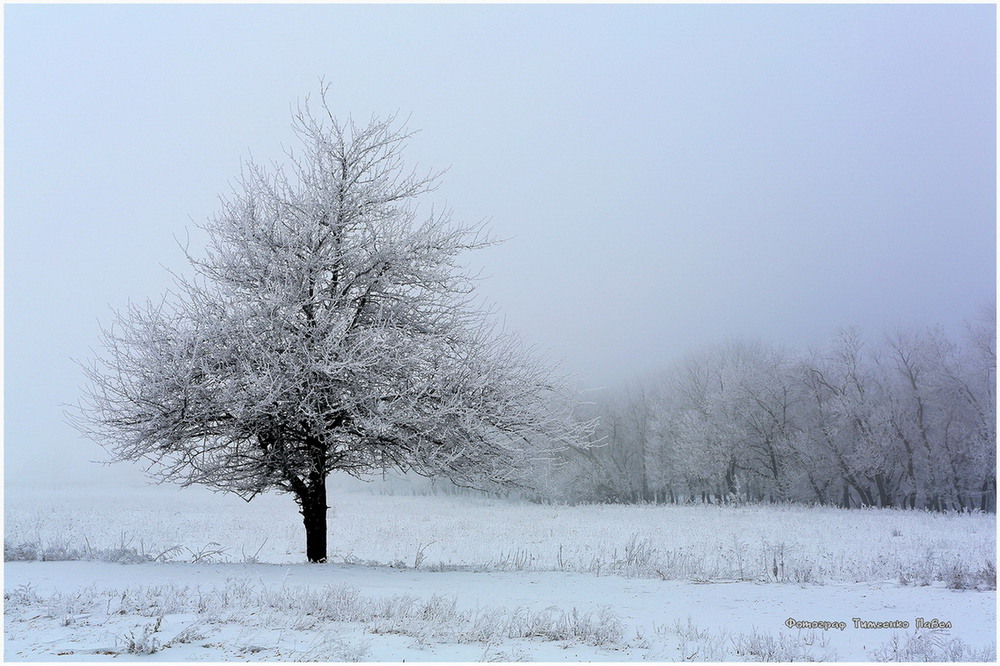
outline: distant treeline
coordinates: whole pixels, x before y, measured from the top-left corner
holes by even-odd
[[[598,420],[592,448],[569,451],[545,468],[538,482],[539,499],[570,501],[683,503],[804,502],[845,507],[892,507],[937,510],[996,510],[996,349],[995,305],[953,341],[939,327],[867,340],[855,331],[843,331],[824,350],[794,354],[759,343],[736,342],[704,352],[651,379],[636,382],[616,394],[600,398],[579,417]]]

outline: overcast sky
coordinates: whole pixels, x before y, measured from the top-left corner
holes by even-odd
[[[433,199],[449,204],[459,220],[491,219],[492,229],[509,241],[472,259],[486,270],[481,293],[496,303],[508,326],[559,359],[588,386],[613,385],[715,341],[750,336],[796,348],[821,346],[839,326],[855,325],[873,337],[895,327],[941,323],[954,332],[996,293],[995,10],[994,6],[138,6],[6,5],[5,11],[5,365],[5,479],[9,487],[104,482],[136,483],[143,477],[133,466],[110,470],[86,463],[104,454],[63,422],[63,404],[76,402],[83,377],[71,359],[87,359],[112,308],[161,294],[171,283],[164,267],[184,268],[174,237],[211,215],[245,158],[276,159],[291,141],[289,105],[328,81],[335,111],[361,118],[398,112],[419,132],[405,155],[412,164],[451,168]]]

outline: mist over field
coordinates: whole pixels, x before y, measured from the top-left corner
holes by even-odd
[[[175,238],[197,251],[206,239],[193,225],[214,215],[247,156],[265,165],[293,144],[288,107],[327,79],[335,112],[360,120],[397,112],[416,131],[405,159],[424,170],[449,168],[431,201],[452,207],[455,220],[483,220],[504,243],[468,259],[484,272],[477,291],[496,306],[504,324],[578,376],[584,388],[613,387],[710,346],[739,337],[804,350],[826,346],[839,328],[854,326],[874,341],[896,330],[941,325],[953,339],[995,294],[995,38],[991,7],[711,7],[681,6],[581,7],[60,7],[8,7],[6,24],[5,369],[7,385],[5,480],[10,485],[144,483],[142,472],[130,466],[94,467],[105,453],[64,424],[62,405],[76,403],[83,379],[75,360],[89,359],[110,309],[160,296],[186,264]]]
[[[996,7],[753,5],[512,6],[16,5],[5,8],[4,660],[549,661],[996,661]]]

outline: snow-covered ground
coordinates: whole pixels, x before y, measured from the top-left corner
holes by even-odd
[[[264,497],[247,504],[208,494],[159,490],[131,495],[9,495],[6,499],[5,549],[8,558],[58,561],[8,561],[4,567],[5,660],[223,660],[232,659],[422,661],[758,660],[995,659],[996,598],[984,572],[995,560],[995,517],[891,511],[845,511],[799,507],[546,506],[470,497],[405,497],[341,491],[332,497],[330,565],[303,565],[301,526],[289,497]],[[855,628],[854,620],[909,623],[906,628]],[[789,621],[844,623],[844,629],[788,625]],[[916,628],[917,618],[949,622],[949,628]]]
[[[396,661],[400,660],[473,661],[484,659],[564,661],[655,659],[740,659],[754,656],[736,654],[739,647],[773,650],[775,658],[865,660],[894,637],[911,638],[916,617],[949,621],[953,629],[936,637],[941,644],[956,637],[977,648],[993,641],[995,594],[951,591],[939,585],[924,588],[862,584],[805,585],[737,583],[704,584],[559,572],[430,572],[355,565],[309,565],[152,563],[127,565],[98,562],[12,562],[6,564],[6,659],[90,659],[160,646],[151,658],[171,661],[233,658]],[[868,621],[909,621],[910,630],[854,629],[852,617]],[[847,623],[845,629],[796,629],[785,626],[788,619]]]

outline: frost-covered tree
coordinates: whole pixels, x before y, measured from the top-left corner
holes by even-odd
[[[996,305],[995,301],[983,308],[981,316],[967,325],[967,342],[956,364],[948,373],[948,381],[966,407],[965,429],[967,446],[967,453],[964,457],[964,466],[969,470],[968,479],[974,479],[980,494],[980,509],[996,511],[997,484],[996,479],[996,340]]]
[[[825,458],[836,476],[830,476],[831,485],[840,487],[843,507],[851,506],[851,492],[855,493],[860,506],[875,506],[888,500],[888,485],[895,485],[902,474],[895,449],[884,445],[888,438],[886,382],[878,370],[876,351],[868,349],[858,330],[848,329],[840,332],[825,351],[817,355],[808,362],[801,385],[804,390],[802,420],[804,433],[810,438],[799,444],[812,449],[818,458]]]
[[[202,484],[249,499],[271,488],[294,494],[305,524],[307,558],[316,563],[327,558],[327,476],[336,470],[357,476],[389,468],[448,477],[462,485],[505,484],[520,480],[527,461],[582,440],[588,426],[572,420],[561,381],[511,335],[498,331],[489,314],[476,305],[473,280],[459,256],[493,242],[481,227],[454,224],[446,213],[420,210],[418,203],[438,179],[405,168],[401,153],[410,135],[388,118],[361,124],[337,121],[323,99],[323,113],[314,115],[307,104],[292,117],[300,144],[286,167],[268,170],[250,163],[218,214],[202,226],[210,241],[203,257],[188,256],[195,274],[176,278],[176,288],[159,301],[127,307],[104,332],[105,352],[85,368],[90,382],[73,421],[118,461],[149,461],[152,475],[185,485]]]
[[[596,448],[573,458],[572,475],[563,475],[561,496],[575,500],[701,502],[802,501],[851,506],[943,510],[995,510],[996,391],[995,308],[988,308],[960,342],[949,340],[941,328],[900,332],[877,342],[866,341],[857,330],[842,330],[828,345],[807,354],[791,354],[765,344],[737,341],[705,350],[599,404]]]
[[[663,420],[670,424],[666,435],[675,440],[673,451],[684,469],[689,493],[700,494],[704,501],[714,495],[718,502],[734,500],[741,489],[746,490],[746,482],[751,471],[748,463],[750,455],[748,448],[753,436],[748,429],[750,406],[745,389],[745,383],[754,362],[755,350],[752,345],[734,343],[710,348],[689,358],[679,369],[671,390],[677,393],[679,399],[674,405],[679,411]]]

